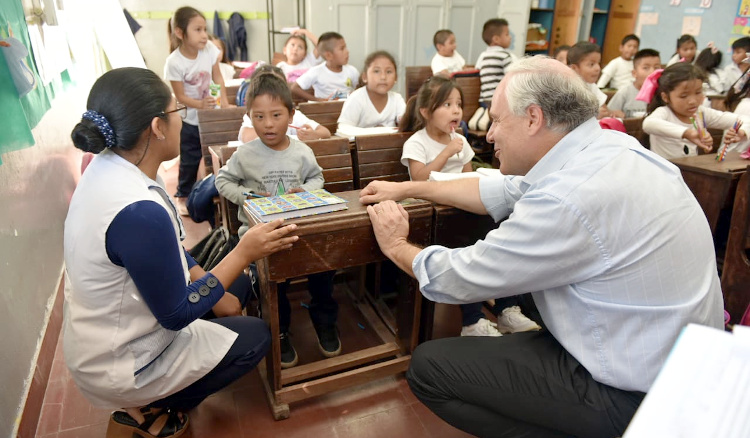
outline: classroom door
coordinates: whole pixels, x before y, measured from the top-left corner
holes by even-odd
[[[602,66],[606,65],[613,59],[619,56],[619,46],[624,36],[634,32],[638,14],[640,7],[640,0],[612,0],[610,6],[606,32],[604,42],[602,49]]]

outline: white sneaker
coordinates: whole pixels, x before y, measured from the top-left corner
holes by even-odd
[[[535,322],[524,315],[519,306],[510,306],[512,307],[505,308],[498,317],[497,328],[503,333],[513,333],[530,331],[541,330],[541,327]]]
[[[490,321],[485,318],[481,318],[477,323],[468,326],[464,326],[461,332],[461,336],[484,336],[497,337],[502,336],[502,333],[497,329],[497,325]]]

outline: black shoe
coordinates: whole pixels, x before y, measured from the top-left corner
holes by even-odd
[[[341,352],[341,343],[339,337],[337,328],[335,324],[322,324],[320,325],[316,325],[315,328],[318,338],[319,344],[319,348],[322,354],[328,358],[338,356]]]
[[[298,356],[293,346],[288,332],[280,333],[280,340],[281,362],[281,368],[284,369],[294,367],[298,362]]]

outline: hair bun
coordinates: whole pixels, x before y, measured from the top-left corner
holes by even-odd
[[[82,119],[74,128],[71,134],[71,138],[75,147],[85,152],[89,152],[97,154],[106,149],[106,142],[104,137],[101,133],[96,125],[90,120]]]

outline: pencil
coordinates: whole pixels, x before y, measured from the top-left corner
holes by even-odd
[[[264,196],[257,194],[253,192],[243,192],[243,195],[246,196],[258,198],[263,198]]]

